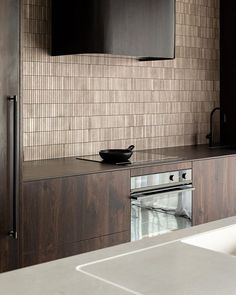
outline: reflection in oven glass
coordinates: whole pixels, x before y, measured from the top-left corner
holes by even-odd
[[[191,226],[191,220],[185,216],[180,216],[172,214],[169,214],[158,211],[151,209],[142,207],[132,204],[131,221],[131,241],[139,240],[145,237],[152,237],[161,234],[169,232],[174,230],[186,228]]]

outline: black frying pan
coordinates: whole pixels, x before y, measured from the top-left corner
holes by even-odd
[[[99,154],[104,161],[112,163],[122,162],[126,162],[132,156],[134,147],[136,146],[132,145],[125,149],[113,149],[101,150],[100,149]]]

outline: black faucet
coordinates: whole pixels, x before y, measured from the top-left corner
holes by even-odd
[[[213,124],[212,120],[213,122],[212,118],[213,120],[213,113],[214,115],[215,111],[220,110],[220,107],[218,107],[214,108],[211,112],[210,117],[210,133],[206,135],[206,138],[209,139],[209,147],[212,147],[213,146],[213,142],[212,140],[213,136],[212,127],[213,129]]]

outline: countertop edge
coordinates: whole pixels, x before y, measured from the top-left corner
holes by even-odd
[[[167,147],[168,151],[174,150],[178,154],[178,150],[187,149],[185,150],[192,149],[191,153],[192,157],[187,157],[185,158],[181,157],[178,159],[169,159],[165,161],[154,161],[149,163],[145,162],[146,163],[132,164],[119,166],[110,164],[103,164],[95,162],[79,160],[74,157],[57,158],[57,159],[40,160],[25,162],[23,164],[23,170],[22,181],[23,183],[37,181],[78,176],[86,175],[119,171],[126,170],[141,169],[139,168],[167,165],[178,164],[186,162],[190,162],[197,161],[214,159],[219,158],[231,157],[236,155],[236,150],[215,148],[210,150],[206,145],[198,145],[196,146],[184,146],[168,148]],[[53,162],[55,163],[57,162],[60,167],[60,173],[55,172],[51,173],[46,172],[44,176],[42,172],[37,174],[37,169],[47,170],[47,166],[50,166]],[[80,164],[93,168],[79,169],[75,170],[74,166],[71,170],[68,167],[72,161],[76,161],[77,164],[82,163]],[[200,149],[204,149],[209,153],[206,156],[202,155],[198,155]],[[63,165],[68,169],[62,170]],[[155,149],[157,152],[164,149]],[[34,173],[30,175],[30,169]],[[215,154],[217,152],[220,154]]]

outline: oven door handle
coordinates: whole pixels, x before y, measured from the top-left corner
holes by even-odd
[[[155,197],[159,197],[168,194],[173,194],[180,193],[191,192],[195,190],[195,188],[193,187],[188,187],[186,188],[176,189],[168,190],[160,192],[156,190],[157,191],[150,191],[135,193],[131,194],[131,199],[137,200],[138,201],[147,199],[152,198],[154,197],[153,194],[157,195]]]

